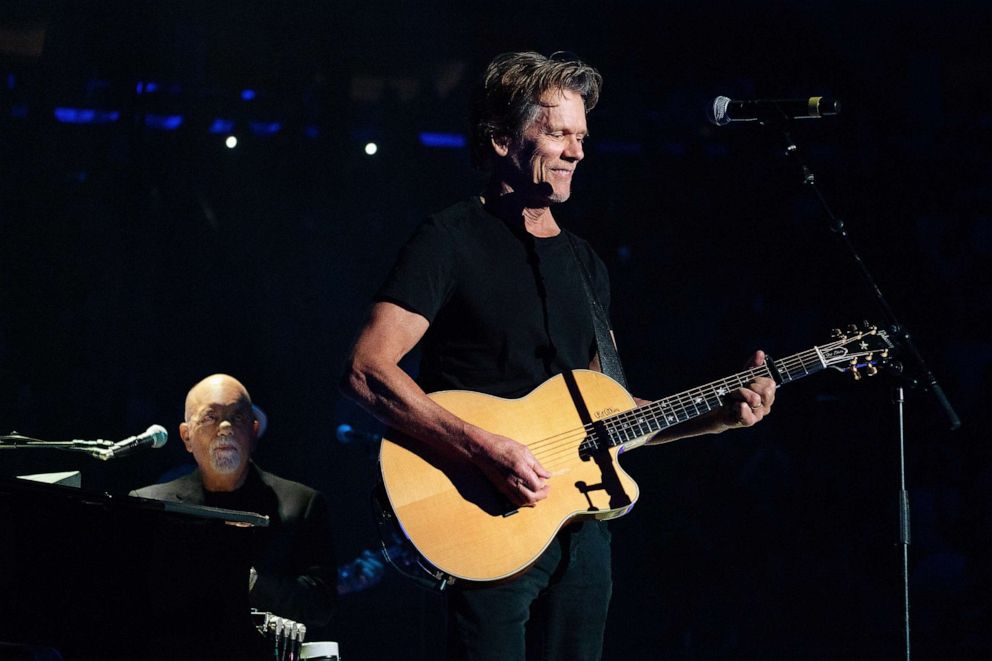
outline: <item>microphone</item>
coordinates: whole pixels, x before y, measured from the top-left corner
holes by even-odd
[[[107,460],[127,455],[150,446],[156,449],[165,445],[168,438],[168,434],[165,428],[157,424],[150,426],[144,433],[121,440],[105,450],[105,454],[101,458]]]
[[[337,427],[336,434],[337,440],[342,444],[348,444],[356,442],[363,443],[376,443],[382,441],[382,435],[356,430],[347,424],[342,424]]]
[[[794,119],[814,119],[836,115],[840,112],[840,104],[838,100],[827,97],[816,96],[803,99],[755,100],[736,101],[720,95],[713,100],[712,107],[707,110],[707,118],[714,124],[720,126],[739,121],[752,121],[767,122]]]

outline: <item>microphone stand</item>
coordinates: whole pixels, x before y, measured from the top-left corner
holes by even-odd
[[[962,425],[960,420],[933,374],[929,369],[915,345],[907,328],[897,318],[878,285],[848,236],[844,222],[835,215],[817,185],[815,176],[788,130],[788,117],[783,115],[782,120],[760,121],[763,126],[773,125],[781,127],[786,146],[786,155],[798,164],[802,177],[802,183],[812,189],[829,222],[829,229],[838,235],[847,253],[856,265],[864,281],[874,296],[884,314],[891,336],[898,339],[901,347],[905,349],[915,362],[922,379],[901,375],[911,388],[922,388],[931,393],[947,417],[950,431],[956,430]],[[902,386],[897,386],[893,396],[898,426],[899,476],[899,526],[902,551],[903,614],[903,628],[905,660],[909,661],[911,652],[910,633],[909,559],[910,525],[909,496],[906,488],[905,457],[904,395]]]
[[[102,460],[107,460],[110,448],[115,444],[107,440],[82,440],[76,439],[68,441],[48,441],[27,437],[19,434],[15,431],[8,435],[0,435],[0,450],[7,449],[25,449],[29,448],[40,449],[52,449],[81,452]]]

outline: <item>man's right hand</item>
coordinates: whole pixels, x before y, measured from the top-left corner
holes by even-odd
[[[385,423],[427,443],[439,450],[475,463],[502,494],[512,503],[519,506],[532,506],[548,496],[547,479],[551,477],[526,446],[506,437],[493,434],[461,420],[432,401],[414,381],[399,366],[399,362],[423,337],[430,325],[426,318],[392,303],[381,302],[374,304],[369,320],[356,341],[342,384],[343,391]]]
[[[481,434],[477,441],[479,453],[476,457],[476,463],[495,487],[514,504],[520,506],[533,506],[548,496],[550,487],[547,481],[551,475],[534,456],[528,447],[507,437],[479,430]]]

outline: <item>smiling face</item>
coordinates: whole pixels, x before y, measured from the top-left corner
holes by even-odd
[[[258,423],[254,416],[249,395],[245,389],[237,380],[225,375],[214,375],[197,384],[189,393],[186,403],[186,421],[180,425],[180,434],[188,451],[193,454],[200,469],[205,487],[211,491],[228,491],[240,487],[246,476],[258,429]]]
[[[577,92],[555,89],[542,95],[540,108],[536,117],[524,130],[521,138],[505,137],[493,137],[493,147],[500,159],[497,172],[500,179],[501,193],[518,193],[529,206],[545,206],[566,201],[570,196],[572,179],[575,169],[584,156],[583,143],[587,135],[586,114],[582,97]]]

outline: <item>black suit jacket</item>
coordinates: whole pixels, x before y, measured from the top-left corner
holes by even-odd
[[[258,576],[249,598],[251,607],[315,627],[325,626],[330,619],[335,601],[337,571],[334,559],[327,502],[320,492],[299,483],[284,479],[262,470],[252,462],[244,485],[235,492],[225,493],[208,492],[204,489],[199,468],[187,475],[166,483],[146,487],[130,492],[134,496],[254,512],[271,517],[269,527],[255,529],[251,557]]]

